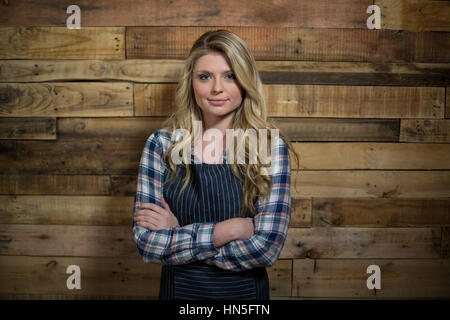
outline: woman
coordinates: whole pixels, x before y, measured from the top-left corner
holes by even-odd
[[[237,136],[245,162],[229,163],[230,158],[238,159],[238,149],[230,149],[229,139],[225,139],[227,129],[241,130],[276,129],[268,120],[262,82],[256,69],[256,63],[247,45],[236,35],[224,29],[204,33],[194,44],[186,61],[183,75],[177,86],[175,101],[177,109],[164,123],[163,128],[152,133],[146,142],[141,159],[133,217],[133,233],[138,252],[146,263],[163,263],[159,299],[269,299],[269,284],[265,267],[273,265],[279,255],[285,240],[290,219],[290,177],[289,150],[294,151],[283,133],[280,137],[267,136],[267,150],[270,157],[270,174],[264,173],[268,163],[260,161],[250,161],[252,144],[242,136]],[[207,134],[198,136],[195,132],[195,126],[200,122],[203,130],[216,131],[214,144],[210,144]],[[173,160],[181,155],[183,163],[176,165]],[[214,156],[207,152],[214,146]]]

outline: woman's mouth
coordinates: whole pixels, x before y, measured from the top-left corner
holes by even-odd
[[[219,106],[224,104],[227,100],[225,99],[208,99],[209,102],[214,105],[218,105]]]

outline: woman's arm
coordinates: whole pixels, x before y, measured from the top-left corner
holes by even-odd
[[[156,230],[151,230],[142,226],[137,225],[134,218],[136,213],[144,203],[152,203],[162,207],[163,206],[160,200],[162,196],[162,184],[164,176],[165,167],[163,149],[162,143],[169,143],[171,140],[157,131],[148,138],[141,157],[137,186],[133,210],[133,231],[134,239],[139,253],[145,263],[153,262],[167,264],[182,264],[213,257],[218,251],[214,245],[214,235],[215,223],[196,223],[181,227],[174,227],[166,229]]]
[[[277,259],[283,246],[287,233],[290,220],[290,178],[289,155],[287,147],[283,140],[280,137],[272,151],[271,157],[272,161],[272,171],[270,174],[272,178],[272,187],[268,196],[262,201],[258,201],[257,214],[254,218],[255,233],[250,239],[240,240],[230,242],[221,247],[218,253],[212,258],[207,258],[205,262],[209,264],[215,265],[223,269],[238,271],[264,266],[271,266]]]

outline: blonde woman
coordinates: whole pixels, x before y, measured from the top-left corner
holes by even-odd
[[[290,173],[289,150],[298,158],[291,145],[283,134],[272,136],[276,126],[268,120],[263,88],[252,53],[243,40],[227,29],[205,32],[193,45],[187,58],[183,75],[178,84],[175,97],[176,110],[164,123],[163,128],[152,133],[146,142],[141,158],[133,217],[133,232],[138,251],[145,263],[163,263],[160,285],[160,299],[246,299],[269,300],[269,283],[265,267],[272,266],[277,259],[283,246],[290,221]],[[261,161],[263,157],[259,156],[256,162],[252,155],[255,145],[242,135],[236,135],[238,148],[230,148],[232,143],[227,138],[227,132],[236,132],[240,129],[245,132],[267,129],[266,140],[259,140],[259,144],[266,147],[270,163]],[[202,131],[199,135],[195,125],[200,123]],[[215,132],[213,140],[208,132]],[[247,161],[238,161],[240,156]],[[183,160],[177,164],[174,159]]]

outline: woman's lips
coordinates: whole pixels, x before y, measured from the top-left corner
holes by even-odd
[[[221,99],[208,99],[208,101],[214,105],[219,105],[219,106],[224,104],[227,100]]]

